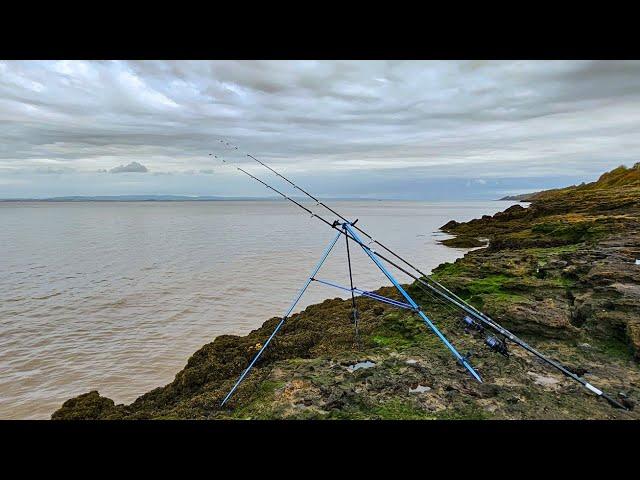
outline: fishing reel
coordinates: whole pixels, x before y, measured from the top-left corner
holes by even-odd
[[[491,350],[504,356],[509,358],[509,353],[506,341],[506,339],[499,339],[497,336],[490,335],[485,338],[485,343]]]
[[[484,330],[484,326],[472,318],[468,316],[464,316],[462,320],[462,321],[465,331],[474,331],[479,333],[483,333],[485,329]]]

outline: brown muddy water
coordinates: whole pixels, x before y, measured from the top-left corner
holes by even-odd
[[[246,334],[269,318],[284,313],[335,232],[289,204],[278,201],[222,201],[216,202],[0,203],[0,419],[45,419],[69,397],[95,389],[118,402],[128,403],[150,389],[169,383],[196,349],[221,334]],[[436,229],[451,219],[462,221],[502,210],[515,202],[432,203],[389,201],[341,201],[331,205],[346,216],[358,215],[362,227],[428,272],[437,265],[463,255],[468,250],[443,247],[436,240],[448,237]],[[390,284],[363,253],[352,246],[355,285],[363,290]],[[318,277],[347,286],[348,276],[344,242],[339,242]],[[348,294],[314,283],[295,311],[322,300]],[[398,278],[406,282],[409,277],[399,274]]]

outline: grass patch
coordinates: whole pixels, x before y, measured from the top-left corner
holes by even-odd
[[[598,340],[596,343],[596,347],[602,352],[609,356],[624,360],[630,360],[634,358],[634,351],[632,346],[623,340],[613,337],[603,340]]]
[[[417,336],[424,332],[424,323],[413,315],[407,315],[400,312],[391,312],[384,317],[384,321],[372,333],[372,339],[376,344],[386,346],[404,346],[414,341]]]
[[[551,286],[562,288],[569,288],[574,286],[576,282],[573,280],[568,278],[562,277],[557,277],[549,279],[545,279],[545,284],[547,284]]]
[[[596,239],[605,234],[606,230],[604,226],[596,222],[587,220],[586,221],[568,222],[559,221],[543,222],[534,225],[531,229],[532,233],[542,234],[556,239],[560,239],[568,243],[574,244]]]
[[[441,342],[420,317],[416,315],[403,313],[397,319],[389,321],[387,320],[374,330],[370,337],[373,343],[377,346],[390,348],[396,351],[402,351],[416,346],[429,349],[439,348]],[[427,310],[426,315],[440,327],[442,327],[435,319],[431,317]]]
[[[465,267],[462,262],[458,261],[452,263],[444,263],[435,268],[430,276],[436,280],[440,280],[446,277],[455,276],[460,276],[468,271]]]
[[[377,346],[393,347],[395,348],[408,346],[411,342],[405,338],[398,335],[389,336],[381,335],[375,335],[371,337],[373,341]]]
[[[497,275],[491,275],[483,277],[473,281],[467,287],[472,294],[476,294],[485,293],[489,294],[494,293],[501,293],[504,282],[511,280],[511,277],[501,274]]]
[[[527,297],[520,295],[503,292],[497,292],[499,293],[485,294],[485,300],[491,300],[502,303],[522,303],[530,301]]]
[[[499,294],[506,293],[503,289],[504,283],[512,279],[509,277],[501,274],[499,275],[491,275],[476,279],[466,285],[465,288],[471,296],[482,294]]]
[[[231,414],[231,418],[271,418],[273,410],[273,402],[275,395],[275,391],[285,386],[287,382],[283,381],[264,380],[260,382],[255,393],[252,396],[251,402],[244,406],[238,405]]]
[[[477,308],[482,309],[487,302],[496,303],[524,303],[530,301],[527,297],[516,292],[521,289],[524,278],[514,284],[514,278],[503,274],[491,275],[476,279],[466,284],[460,292],[460,296]]]

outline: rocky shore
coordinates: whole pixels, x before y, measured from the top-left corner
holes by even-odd
[[[508,359],[483,347],[483,338],[463,331],[460,314],[411,285],[406,288],[462,353],[471,353],[471,361],[483,377],[484,383],[475,382],[417,317],[411,313],[359,297],[360,335],[356,337],[350,318],[350,301],[330,298],[291,317],[227,406],[220,408],[219,403],[280,319],[274,317],[246,336],[222,335],[196,352],[170,384],[147,392],[130,405],[119,405],[93,391],[68,400],[52,415],[52,419],[286,419],[640,419],[640,408],[628,412],[617,410],[514,346]],[[620,167],[602,175],[598,182],[528,195],[529,207],[515,205],[500,213],[463,223],[449,222],[441,229],[456,236],[449,245],[488,246],[467,253],[464,258],[437,267],[432,276],[543,352],[569,366],[577,374],[631,405],[640,402],[640,163],[630,168]],[[390,286],[377,291],[384,296],[400,298]]]

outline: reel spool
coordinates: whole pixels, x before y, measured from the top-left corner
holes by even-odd
[[[463,325],[466,331],[472,330],[481,333],[485,331],[484,326],[472,318],[468,316],[464,316],[462,320]]]
[[[509,353],[507,345],[505,340],[502,340],[495,336],[490,335],[485,338],[485,343],[491,350],[504,356],[509,358]]]

